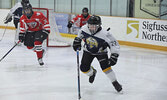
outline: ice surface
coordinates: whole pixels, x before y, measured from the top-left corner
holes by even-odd
[[[76,54],[71,47],[65,48],[46,48],[46,54],[43,59],[45,63],[44,67],[39,66],[37,61],[36,54],[32,51],[23,46],[17,46],[13,51],[0,62],[0,100],[77,100],[77,61]],[[152,50],[137,48],[133,47],[121,46],[121,54],[118,61],[117,65],[113,66],[113,70],[115,71],[118,81],[123,85],[123,94],[120,94],[115,91],[112,85],[109,80],[101,70],[100,66],[96,59],[94,60],[92,64],[97,70],[97,76],[93,84],[88,83],[88,78],[85,74],[81,73],[81,95],[83,100],[167,100],[167,78],[166,80],[167,72],[167,52],[156,51]],[[14,44],[14,39],[15,31],[11,30],[7,30],[3,39],[0,43],[0,59]],[[3,29],[0,29],[0,38],[3,33]],[[82,52],[80,52],[80,60],[82,55]]]

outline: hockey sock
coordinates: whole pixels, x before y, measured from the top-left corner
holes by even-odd
[[[96,69],[95,70],[92,66],[93,72],[93,76],[92,74],[89,78],[89,82],[92,83],[93,83],[97,72]]]
[[[37,58],[42,58],[43,54],[42,47],[42,42],[38,41],[35,41],[35,44],[34,42],[35,46],[34,51],[36,52],[37,56]]]
[[[103,70],[103,71],[106,75],[111,81],[112,82],[113,82],[117,79],[116,78],[114,71],[110,68],[112,67],[109,67]]]
[[[42,58],[42,51],[38,51],[37,53],[36,51],[37,57],[38,58]]]

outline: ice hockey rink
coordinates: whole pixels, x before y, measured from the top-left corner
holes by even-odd
[[[36,55],[33,51],[29,50],[24,46],[17,46],[12,50],[10,54],[3,59],[0,63],[0,100],[77,100],[77,65],[77,61],[76,52],[73,51],[72,47],[62,48],[45,48],[47,52],[46,53],[43,60],[44,60],[45,64],[42,68],[37,61]],[[121,50],[119,59],[117,64],[112,67],[116,74],[118,81],[122,84],[123,88],[123,94],[117,93],[114,89],[110,81],[101,70],[96,58],[92,64],[97,70],[97,75],[95,80],[93,84],[88,83],[88,77],[84,74],[80,72],[81,78],[81,94],[82,100],[167,100],[167,52],[158,51],[146,49],[125,46],[121,46]],[[0,42],[0,59],[14,44],[14,40],[15,30],[7,30],[3,38]],[[5,29],[0,29],[0,39],[2,36]],[[80,60],[82,55],[82,50],[80,53]]]

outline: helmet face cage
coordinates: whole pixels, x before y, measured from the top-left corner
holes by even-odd
[[[33,12],[32,9],[32,8],[31,4],[27,4],[23,6],[23,11],[24,15],[28,16],[26,17],[31,17]]]
[[[93,16],[90,17],[88,21],[88,27],[91,33],[94,34],[98,31],[97,30],[101,27],[101,18],[98,16],[93,15]]]
[[[89,32],[90,30],[91,34],[95,34],[100,26],[98,25],[88,24]]]

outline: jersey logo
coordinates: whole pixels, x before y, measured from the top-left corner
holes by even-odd
[[[39,14],[41,13],[36,13],[37,16],[41,15]]]
[[[94,47],[96,47],[97,49],[98,45],[98,42],[96,41],[97,40],[91,37],[90,37],[86,39],[86,42],[90,50],[91,49]]]
[[[31,22],[26,24],[29,26],[27,27],[34,28],[38,25],[37,24],[36,22]]]

